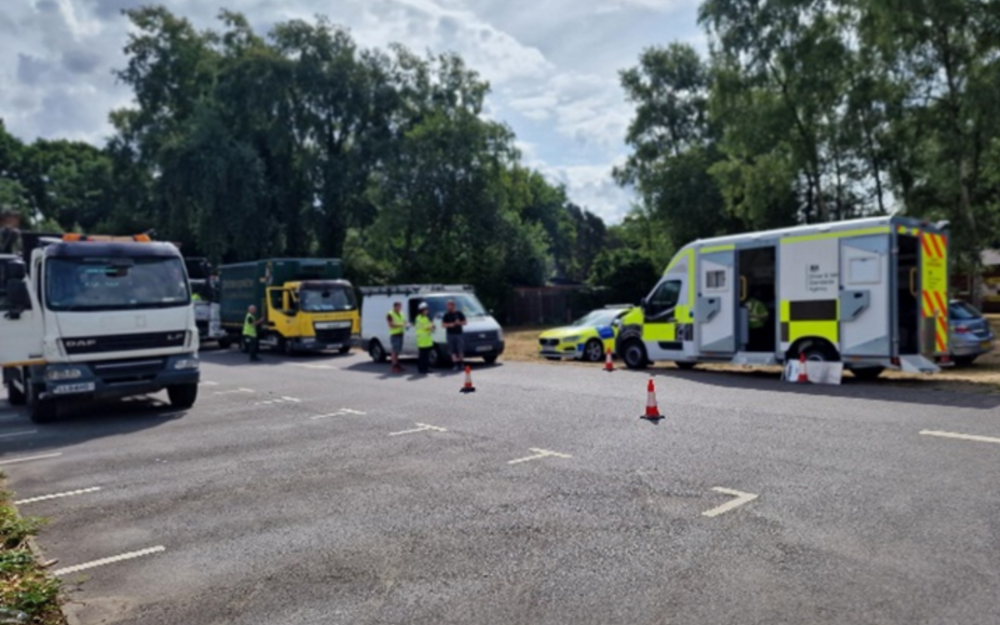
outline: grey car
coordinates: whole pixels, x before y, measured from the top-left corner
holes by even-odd
[[[952,358],[956,365],[963,366],[972,364],[979,356],[992,350],[995,344],[995,337],[988,321],[977,309],[965,302],[958,300],[952,300],[949,304],[950,349]]]

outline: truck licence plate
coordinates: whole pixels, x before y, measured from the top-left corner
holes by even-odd
[[[349,321],[335,321],[333,322],[318,322],[314,324],[317,330],[324,330],[343,329],[350,328],[353,322]]]
[[[66,384],[54,387],[51,392],[54,394],[61,395],[85,393],[93,392],[96,388],[94,382],[86,382],[82,383]]]

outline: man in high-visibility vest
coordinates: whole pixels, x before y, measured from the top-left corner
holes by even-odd
[[[418,369],[421,374],[425,374],[429,373],[429,365],[430,353],[434,346],[433,338],[434,326],[428,316],[428,312],[429,308],[427,302],[422,302],[418,308],[418,314],[415,324],[416,338],[419,356],[418,359]]]
[[[399,356],[402,351],[406,321],[402,313],[402,303],[397,301],[393,303],[393,307],[386,317],[389,329],[390,341],[390,349],[393,373],[402,373],[403,369],[399,363]]]
[[[746,302],[745,306],[748,312],[748,325],[751,330],[756,330],[765,327],[769,314],[765,304],[752,295]]]
[[[259,361],[258,352],[259,347],[258,332],[258,326],[262,323],[263,318],[258,319],[256,316],[257,312],[256,306],[251,304],[248,309],[243,328],[243,337],[249,356],[250,361]]]

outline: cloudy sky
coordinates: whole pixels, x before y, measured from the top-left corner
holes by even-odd
[[[397,41],[417,51],[456,51],[492,84],[489,114],[513,127],[526,161],[544,172],[551,180],[565,184],[573,200],[615,223],[627,209],[631,196],[614,185],[609,170],[627,154],[622,139],[632,113],[618,85],[617,71],[634,64],[644,47],[682,40],[703,46],[702,34],[696,23],[697,0],[335,0],[323,3],[313,0],[162,0],[173,12],[187,17],[199,27],[211,27],[220,7],[241,11],[263,32],[276,22],[296,18],[309,19],[320,13],[349,28],[363,46],[374,47]],[[150,0],[3,0],[0,15],[0,114],[10,130],[22,139],[67,137],[101,144],[110,133],[107,112],[129,103],[130,93],[114,81],[112,70],[123,66],[127,25],[119,10],[145,4]]]

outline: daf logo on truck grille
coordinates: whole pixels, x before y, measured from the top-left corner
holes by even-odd
[[[64,345],[68,348],[89,347],[95,345],[98,341],[95,339],[79,339],[75,340],[71,339],[64,340]]]

